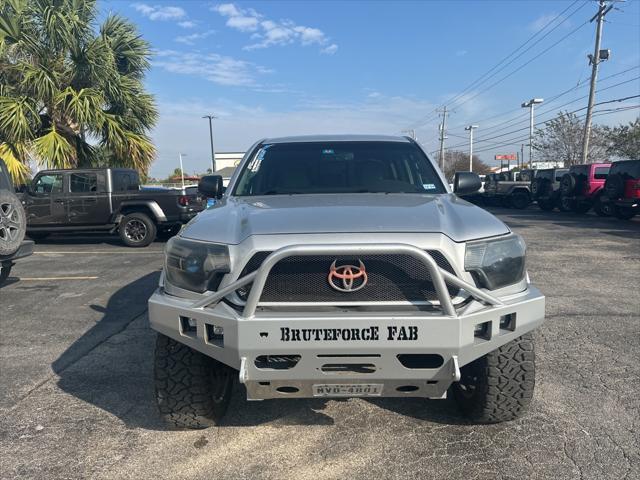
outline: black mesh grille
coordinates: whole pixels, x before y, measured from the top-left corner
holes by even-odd
[[[294,256],[283,259],[273,267],[267,279],[260,302],[368,302],[437,300],[437,296],[427,268],[422,262],[409,255],[403,254],[370,254],[356,257],[347,255],[338,256],[332,255]],[[328,280],[329,269],[336,259],[336,266],[349,264],[358,266],[358,259],[364,263],[368,277],[367,285],[360,290],[349,292],[340,292],[330,287]],[[258,252],[247,263],[241,274],[243,276],[258,269],[264,260],[272,252]],[[439,266],[450,273],[455,273],[446,258],[438,251],[428,251]],[[246,299],[249,287],[238,291],[240,298]],[[450,295],[454,296],[459,291],[456,287],[448,286]]]

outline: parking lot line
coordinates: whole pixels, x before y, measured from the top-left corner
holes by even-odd
[[[100,278],[97,276],[71,276],[67,277],[17,277],[22,281],[48,281],[69,280],[94,280]]]

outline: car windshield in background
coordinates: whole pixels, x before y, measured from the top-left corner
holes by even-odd
[[[598,179],[603,180],[601,179],[606,179],[608,174],[609,174],[610,167],[596,167],[595,170],[594,175],[594,179]]]
[[[308,143],[268,144],[261,147],[251,160],[247,162],[238,180],[234,195],[241,196],[342,193],[417,193],[440,194],[446,191],[436,172],[423,152],[414,143],[394,142],[312,142]]]

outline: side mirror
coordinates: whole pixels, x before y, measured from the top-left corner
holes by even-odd
[[[470,172],[456,172],[454,178],[454,184],[453,191],[458,195],[470,194],[478,191],[481,187],[481,181],[479,177],[476,173]]]
[[[220,199],[224,191],[223,182],[222,176],[218,175],[204,175],[200,180],[198,184],[198,190],[204,197],[211,198]]]

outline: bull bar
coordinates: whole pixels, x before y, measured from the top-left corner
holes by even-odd
[[[410,244],[315,244],[286,246],[271,253],[258,269],[195,301],[167,295],[161,286],[149,299],[149,317],[152,328],[238,370],[240,382],[245,384],[248,398],[254,400],[270,398],[317,397],[317,385],[379,385],[380,396],[443,398],[452,382],[460,380],[460,367],[503,345],[540,325],[544,319],[545,297],[531,285],[521,293],[500,298],[465,281],[440,267],[427,252]],[[348,310],[336,311],[311,311],[303,307],[296,309],[258,309],[260,297],[271,269],[281,260],[290,256],[383,254],[401,253],[413,256],[427,267],[438,298],[432,310],[368,312]],[[252,282],[252,286],[242,312],[222,301],[227,295]],[[453,304],[446,283],[459,287],[474,300],[457,307]],[[406,355],[436,360],[432,365],[412,367],[399,359]],[[378,334],[363,341],[351,340],[352,332],[363,328]],[[416,330],[415,338],[392,338],[392,332]],[[291,341],[287,333],[295,330],[309,332],[308,339],[300,337]],[[271,358],[289,359],[283,364],[263,362]],[[185,325],[195,325],[193,330],[185,330]],[[477,336],[478,326],[482,326],[482,335]]]

